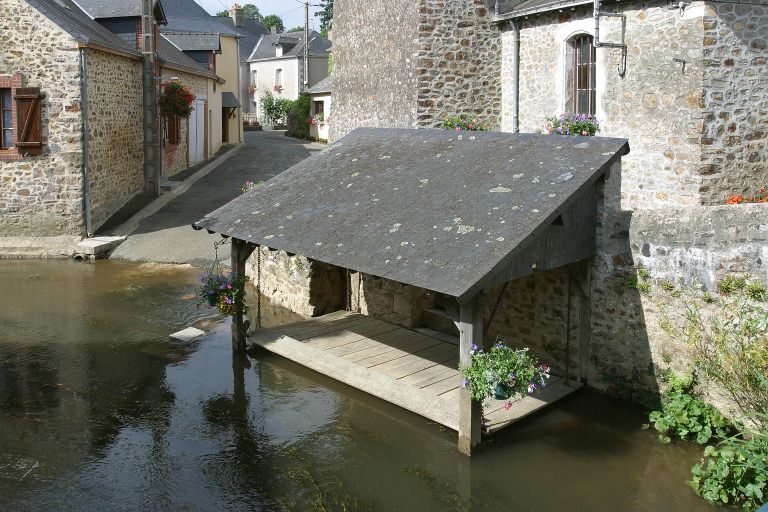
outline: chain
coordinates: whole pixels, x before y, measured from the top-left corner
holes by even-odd
[[[348,267],[346,270],[346,311],[352,311],[352,301],[351,280],[351,275]]]
[[[257,306],[256,329],[258,330],[261,326],[261,248],[259,245],[257,248]]]

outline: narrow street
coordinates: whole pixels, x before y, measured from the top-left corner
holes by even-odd
[[[212,160],[182,182],[181,186],[172,192],[167,192],[140,211],[126,222],[110,231],[112,235],[129,236],[126,240],[113,251],[110,258],[135,262],[148,261],[163,263],[187,263],[198,266],[208,266],[216,257],[213,242],[219,240],[220,236],[193,230],[191,224],[241,194],[246,181],[265,181],[324,148],[324,144],[302,141],[284,136],[282,131],[245,131],[245,145],[236,147]],[[219,258],[225,260],[230,257],[226,250]]]

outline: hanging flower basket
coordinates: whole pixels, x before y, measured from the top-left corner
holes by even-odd
[[[216,307],[223,315],[235,315],[238,311],[238,307],[243,305],[245,294],[245,277],[237,274],[234,267],[227,275],[223,274],[216,268],[214,268],[200,275],[200,281],[201,285],[197,295],[198,297],[198,304],[210,307]]]
[[[195,100],[195,96],[191,91],[188,86],[184,86],[181,82],[168,82],[163,84],[161,92],[158,99],[158,107],[161,114],[165,117],[170,117],[174,116],[182,118],[188,118],[193,110],[192,104]]]

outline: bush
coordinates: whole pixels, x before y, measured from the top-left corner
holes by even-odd
[[[748,430],[744,433],[727,439],[716,447],[708,446],[703,453],[706,459],[692,468],[693,478],[689,483],[696,492],[710,503],[717,505],[741,505],[744,509],[755,510],[768,499],[768,426],[768,415],[761,413],[755,413],[748,416],[753,420],[753,424],[762,425]],[[768,394],[768,381],[757,370],[752,370],[764,389]]]
[[[274,124],[279,124],[280,122],[285,120],[294,102],[284,98],[280,98],[276,99],[270,91],[265,91],[260,100],[260,106],[264,117]]]
[[[304,139],[309,138],[309,127],[305,121],[306,118],[309,117],[310,109],[310,99],[308,95],[301,95],[294,103],[287,116],[287,135],[293,137]]]

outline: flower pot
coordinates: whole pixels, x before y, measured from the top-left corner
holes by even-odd
[[[509,387],[507,383],[499,383],[495,386],[493,397],[498,400],[506,400],[510,398],[512,394],[512,392]]]
[[[209,306],[214,307],[217,305],[218,301],[218,296],[215,294],[209,294],[207,297],[207,302]]]

